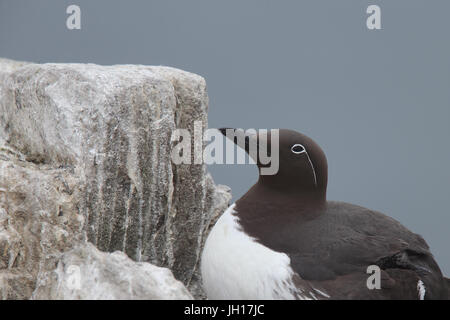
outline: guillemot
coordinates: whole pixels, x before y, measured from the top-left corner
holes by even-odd
[[[450,280],[444,278],[427,245],[422,237],[410,231],[395,220],[381,213],[348,203],[326,200],[327,180],[327,162],[324,152],[311,138],[291,130],[279,129],[279,171],[274,175],[260,175],[258,181],[249,191],[226,210],[213,227],[206,241],[201,260],[201,272],[205,291],[209,299],[420,299],[449,299]],[[377,266],[380,271],[380,288],[369,288],[367,284],[367,266]],[[248,138],[244,147],[248,153]],[[256,161],[260,169],[264,165]],[[225,135],[225,129],[219,130]]]

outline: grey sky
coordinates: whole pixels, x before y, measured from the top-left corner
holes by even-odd
[[[257,0],[123,1],[0,0],[0,57],[39,62],[89,62],[101,64],[141,64],[174,66],[206,77],[210,100],[209,127],[274,128],[289,128],[305,133],[316,140],[326,152],[329,164],[329,199],[347,201],[386,213],[426,238],[445,274],[450,275],[449,224],[450,164],[450,50],[448,14],[450,10],[450,1],[441,0],[356,1],[352,0],[266,1]],[[253,166],[218,165],[210,167],[216,182],[231,186],[236,200],[257,180],[257,171]],[[82,14],[82,30],[72,32],[66,28],[66,7],[70,4],[80,5]],[[381,7],[382,30],[369,31],[366,27],[366,7],[374,3]]]

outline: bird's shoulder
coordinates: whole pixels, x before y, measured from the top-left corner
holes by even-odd
[[[430,250],[424,239],[420,235],[413,232],[404,226],[397,220],[383,213],[357,205],[344,202],[334,201],[328,201],[325,209],[323,213],[319,218],[329,220],[337,226],[345,226],[350,231],[349,235],[357,235],[359,234],[370,237],[374,237],[382,241],[386,241],[400,242],[415,247],[417,250],[426,251]]]
[[[364,207],[343,202],[330,201],[322,211],[313,218],[305,221],[301,219],[296,222],[290,221],[285,226],[286,230],[281,230],[277,250],[284,251],[289,255],[293,269],[305,279],[319,280],[332,279],[356,272],[365,272],[369,265],[379,265],[381,269],[398,268],[408,269],[418,273],[440,272],[430,252],[427,244],[421,236],[409,230],[396,220],[382,213]]]

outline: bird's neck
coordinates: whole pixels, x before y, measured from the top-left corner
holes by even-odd
[[[309,219],[322,212],[326,205],[326,193],[315,190],[308,190],[293,188],[278,187],[272,184],[267,185],[263,181],[259,180],[243,197],[236,202],[239,216],[245,219],[253,220],[254,219],[263,219],[267,217],[272,217],[275,212],[279,219],[292,217]],[[247,216],[244,218],[241,214]]]
[[[296,179],[280,179],[275,176],[265,175],[260,175],[257,183],[254,187],[255,191],[261,194],[266,194],[268,198],[273,197],[281,200],[290,199],[290,201],[295,201],[299,204],[306,204],[312,206],[321,206],[326,203],[326,185],[321,184],[315,185],[309,181],[300,182]]]

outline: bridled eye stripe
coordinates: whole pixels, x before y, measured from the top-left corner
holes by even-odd
[[[317,187],[317,178],[314,166],[304,146],[300,144],[295,144],[291,147],[291,151],[295,154],[300,154],[305,153],[306,155],[312,170],[314,181],[315,186]]]
[[[295,154],[300,154],[306,152],[306,151],[303,145],[299,144],[295,144],[291,147],[291,151]]]

